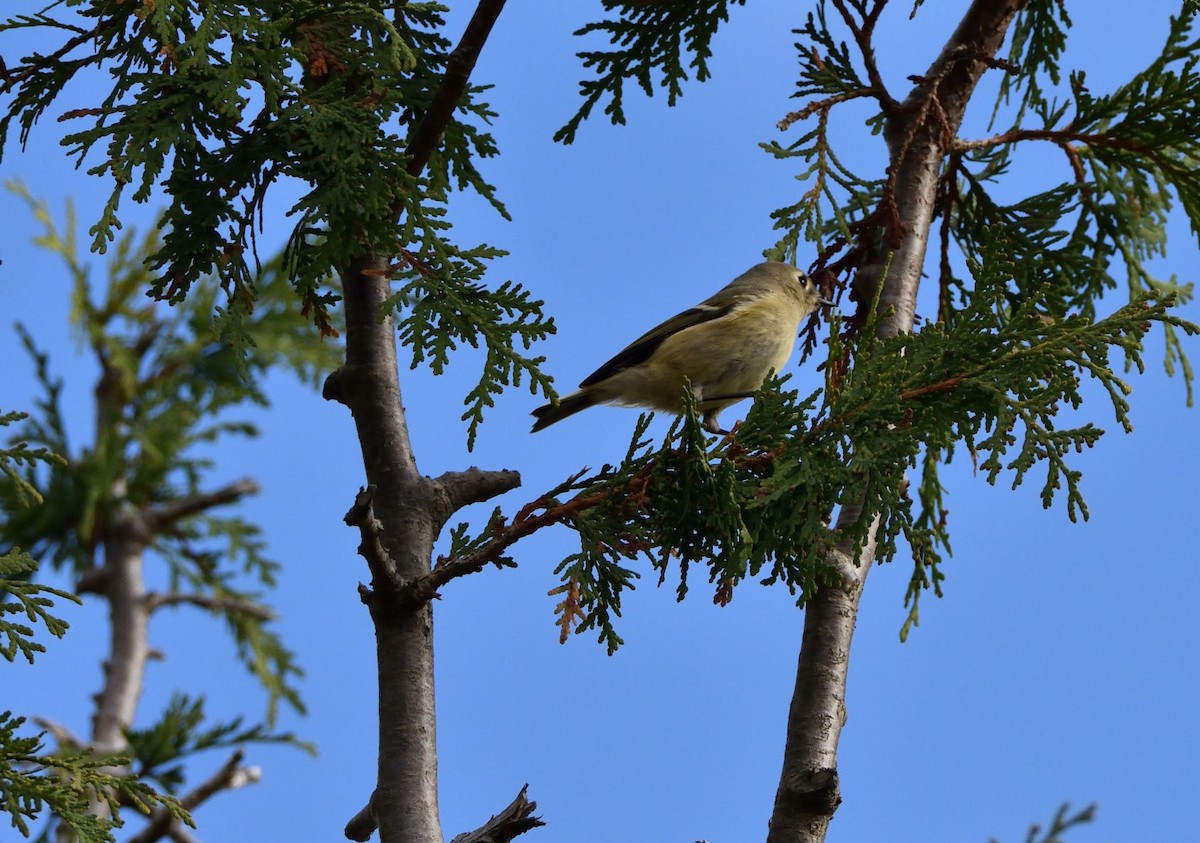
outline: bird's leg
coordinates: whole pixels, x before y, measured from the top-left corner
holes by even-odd
[[[704,412],[702,420],[702,425],[707,431],[716,435],[726,435],[728,432],[722,429],[717,423],[717,419],[720,409],[715,409]]]
[[[703,395],[703,402],[708,403],[716,401],[727,402],[756,397],[758,392],[741,392],[737,393],[727,393],[716,395]],[[717,435],[726,435],[730,432],[722,429],[717,425],[716,418],[721,408],[705,411],[703,418],[703,425],[706,430]],[[702,399],[697,394],[697,404]]]
[[[702,420],[702,425],[705,430],[716,435],[725,435],[726,431],[722,430],[717,423],[717,417],[722,409],[721,405],[713,408],[703,411]],[[693,399],[698,410],[703,403],[710,402],[712,399],[704,395],[702,387],[698,385],[693,385],[692,388]]]

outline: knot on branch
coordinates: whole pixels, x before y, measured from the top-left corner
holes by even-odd
[[[450,843],[508,843],[521,834],[546,824],[539,817],[531,816],[538,804],[527,799],[527,783],[511,803],[499,813],[493,816],[480,828],[457,835]],[[349,820],[343,833],[349,840],[367,842],[377,828],[377,822],[375,817],[377,793],[373,793],[367,804]]]
[[[803,771],[787,778],[780,785],[786,792],[785,797],[789,806],[807,813],[832,816],[841,802],[839,777],[836,768],[817,768]]]
[[[347,404],[344,395],[344,380],[343,369],[339,368],[328,375],[323,383],[322,392],[322,398],[329,401],[336,401],[345,405]]]

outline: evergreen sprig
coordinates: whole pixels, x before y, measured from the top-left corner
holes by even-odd
[[[626,80],[634,80],[647,96],[653,96],[656,83],[667,91],[667,103],[673,106],[682,94],[682,83],[689,79],[689,70],[694,70],[697,81],[704,82],[710,75],[711,42],[720,25],[727,21],[730,5],[744,5],[745,0],[706,0],[684,3],[647,3],[634,0],[603,0],[605,13],[617,12],[613,17],[589,24],[575,32],[578,37],[595,33],[607,36],[612,49],[583,51],[578,54],[585,69],[592,69],[597,77],[580,83],[583,102],[576,114],[555,134],[554,140],[568,144],[572,143],[582,122],[588,118],[596,105],[605,100],[604,111],[614,124],[625,124],[624,97]]]
[[[30,822],[47,810],[80,843],[113,843],[113,829],[121,827],[120,809],[129,806],[146,815],[157,805],[161,805],[175,818],[191,827],[196,827],[189,814],[173,797],[157,793],[149,784],[132,777],[113,774],[112,769],[124,769],[130,759],[124,756],[99,756],[90,752],[47,754],[40,735],[19,734],[26,718],[13,716],[8,710],[0,713],[0,810],[9,814],[12,826],[24,837],[31,835]],[[90,809],[93,798],[107,803],[112,816],[96,816]]]
[[[18,507],[26,508],[42,503],[44,499],[35,487],[27,481],[24,475],[38,463],[49,464],[60,464],[64,462],[63,458],[46,448],[30,448],[27,441],[15,441],[8,446],[0,449],[0,470],[12,485]],[[29,419],[28,413],[13,411],[0,414],[0,427],[5,427]]]
[[[815,117],[815,124],[787,145],[772,140],[759,145],[778,160],[798,159],[803,168],[794,176],[798,182],[809,185],[798,201],[771,213],[775,229],[784,232],[767,254],[772,258],[799,263],[801,243],[851,242],[853,225],[866,217],[880,203],[886,182],[862,177],[845,164],[829,142],[830,115],[835,106],[865,96],[885,101],[888,93],[863,77],[846,41],[837,39],[828,24],[826,4],[822,1],[795,33],[801,39],[794,44],[800,68],[794,98],[809,100],[802,108],[787,115],[777,126],[782,130]],[[882,128],[881,116],[867,122],[876,133]],[[868,12],[854,4],[856,12],[865,18]]]
[[[45,652],[45,646],[33,638],[34,629],[26,624],[10,620],[10,616],[24,615],[30,623],[41,623],[50,635],[61,638],[69,627],[67,622],[51,612],[55,597],[77,603],[82,602],[75,594],[29,580],[39,567],[37,561],[17,547],[0,555],[0,629],[0,655],[11,663],[19,652],[29,663],[33,663],[36,653]]]
[[[1023,114],[1028,107],[1043,108],[1049,104],[1042,80],[1047,80],[1056,87],[1061,81],[1062,59],[1071,22],[1064,3],[1059,0],[1031,0],[1021,6],[1012,25],[1006,65],[1009,71],[1001,77],[998,97],[992,118],[994,122],[1002,104],[1016,103],[1019,114]]]
[[[524,286],[507,281],[491,290],[483,282],[485,260],[505,253],[483,246],[465,252],[431,237],[422,241],[429,250],[430,260],[419,254],[404,253],[405,264],[397,273],[402,285],[385,306],[397,312],[401,343],[411,351],[410,368],[426,363],[434,374],[441,374],[459,345],[483,346],[486,353],[480,379],[464,400],[467,408],[462,417],[468,424],[468,448],[472,450],[485,408],[494,405],[493,397],[507,386],[520,386],[523,377],[528,377],[531,392],[552,393],[552,379],[540,370],[544,356],[530,357],[518,352],[518,345],[525,350],[555,332],[554,322],[542,312],[543,300],[533,298]],[[423,219],[416,208],[406,215],[406,229]],[[444,222],[429,220],[431,227],[445,226]]]
[[[0,654],[11,663],[19,652],[29,663],[33,663],[36,653],[45,652],[45,646],[34,639],[34,628],[9,617],[23,615],[32,624],[41,623],[51,635],[60,639],[69,627],[67,622],[51,612],[55,597],[77,603],[82,601],[70,592],[33,582],[31,578],[39,566],[38,562],[19,547],[11,547],[0,554]],[[65,463],[63,458],[47,448],[30,448],[28,442],[18,439],[0,447],[0,464],[13,511],[27,511],[44,503],[44,498],[31,481],[38,464],[53,466]],[[0,428],[30,419],[28,414],[21,412],[0,412]]]
[[[956,273],[952,244],[966,260],[980,261],[986,239],[998,233],[1015,265],[1008,305],[1018,309],[1031,296],[1049,319],[1078,314],[1093,319],[1101,296],[1124,285],[1132,302],[1147,290],[1183,303],[1192,296],[1192,284],[1156,276],[1148,262],[1164,253],[1166,214],[1177,200],[1200,233],[1200,178],[1194,165],[1200,157],[1192,116],[1200,109],[1200,39],[1194,34],[1195,10],[1187,9],[1171,21],[1165,46],[1146,68],[1108,96],[1088,90],[1082,73],[1067,73],[1060,64],[1070,20],[1061,2],[1041,0],[1024,5],[1014,26],[1008,59],[994,64],[1004,76],[993,122],[999,121],[1001,105],[1011,106],[1010,128],[991,138],[957,141],[943,173],[938,202],[941,231],[939,319],[951,321],[972,295],[970,283]],[[816,242],[821,266],[836,265],[833,256],[858,247],[865,225],[890,203],[887,182],[863,180],[843,165],[825,139],[833,110],[848,100],[863,96],[877,97],[882,107],[867,123],[878,131],[886,118],[890,102],[871,69],[872,45],[864,22],[853,32],[869,76],[865,80],[846,46],[830,29],[822,3],[800,30],[796,49],[801,68],[796,93],[807,103],[780,123],[783,128],[814,117],[816,122],[791,144],[767,143],[763,147],[780,159],[798,158],[804,165],[797,177],[807,186],[800,200],[773,213],[782,237],[768,253],[797,262],[801,242]],[[1015,148],[1033,140],[1059,146],[1068,177],[1063,183],[1015,200],[997,199],[1008,185]],[[1192,370],[1173,324],[1164,321],[1167,371],[1181,370],[1191,402]],[[1069,82],[1066,92],[1057,90],[1065,77]],[[866,22],[866,11],[852,7]]]
[[[1186,12],[1172,19],[1164,47],[1148,66],[1110,94],[1098,96],[1087,88],[1082,72],[1069,74],[1069,97],[1060,102],[1034,86],[1039,73],[1018,75],[1012,85],[1025,87],[1013,127],[993,138],[962,142],[946,177],[947,237],[943,237],[943,308],[939,318],[952,318],[946,308],[952,288],[962,300],[968,288],[950,273],[946,244],[953,239],[968,259],[978,260],[985,240],[999,231],[1015,264],[1013,306],[1031,298],[1052,319],[1076,313],[1093,318],[1100,298],[1109,290],[1126,287],[1132,301],[1148,290],[1185,302],[1192,297],[1193,284],[1157,277],[1148,262],[1165,254],[1167,214],[1176,199],[1191,221],[1193,231],[1200,233],[1200,177],[1194,163],[1200,159],[1200,143],[1193,129],[1193,115],[1200,106],[1200,36],[1195,35],[1195,13]],[[1051,142],[1060,148],[1071,180],[1008,204],[999,202],[994,195],[1005,182],[1016,146],[1031,141]],[[1031,31],[1013,45],[1021,67],[1053,61],[1062,44],[1049,28],[1036,37]],[[1173,325],[1165,321],[1167,371],[1181,367],[1190,405],[1192,397],[1192,370]],[[1060,16],[1060,3],[1031,3],[1026,15]],[[1039,121],[1036,126],[1022,126],[1019,121],[1027,112]]]
[[[146,813],[156,804],[164,804],[172,815],[190,824],[190,816],[171,798],[162,796],[142,781],[111,773],[113,766],[123,766],[129,759],[97,756],[90,753],[45,754],[41,735],[20,735],[25,719],[0,711],[0,812],[9,813],[12,826],[26,838],[31,834],[30,823],[48,809],[76,840],[109,843],[113,840],[112,830],[122,824],[118,814],[119,802]],[[31,581],[39,562],[17,547],[0,554],[0,655],[12,663],[19,652],[30,664],[46,646],[33,638],[35,628],[9,618],[23,614],[31,624],[41,623],[49,634],[61,639],[70,625],[52,611],[55,597],[77,603],[82,601],[72,593]],[[38,462],[55,468],[66,461],[46,448],[27,448],[27,443],[19,440],[0,449],[0,459],[13,511],[50,505],[32,484],[34,469]],[[106,800],[112,812],[112,818],[93,815],[89,804],[93,798]],[[0,427],[27,420],[26,413],[0,413]]]
[[[156,548],[169,566],[170,593],[193,593],[209,600],[207,607],[212,614],[224,620],[236,646],[237,656],[267,692],[267,722],[273,724],[277,718],[279,702],[284,702],[302,714],[306,709],[296,684],[305,674],[294,655],[270,622],[276,614],[263,603],[263,591],[274,588],[279,564],[267,556],[260,529],[242,518],[202,515],[176,527],[169,542],[160,543]]]
[[[794,44],[800,67],[794,98],[812,98],[823,99],[864,91],[868,86],[859,73],[848,43],[835,37],[833,29],[828,26],[826,3],[821,1],[815,10],[808,13],[802,27],[793,32],[803,40]]]

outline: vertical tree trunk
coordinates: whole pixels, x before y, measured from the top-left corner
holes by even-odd
[[[371,800],[371,810],[383,841],[443,843],[438,808],[435,704],[433,672],[432,610],[427,602],[413,603],[402,596],[401,586],[429,572],[433,543],[441,527],[431,507],[432,482],[419,475],[408,434],[398,381],[395,330],[391,315],[379,318],[389,291],[386,260],[376,258],[363,260],[347,272],[343,282],[346,313],[346,364],[339,374],[340,398],[352,411],[360,441],[367,481],[374,488],[373,505],[385,554],[367,554],[373,577],[370,592],[363,592],[375,624],[379,682],[379,741],[378,786]]]
[[[117,753],[125,748],[124,730],[132,724],[139,702],[148,654],[148,620],[143,573],[143,555],[145,544],[139,519],[131,514],[118,518],[103,543],[104,569],[107,573],[105,594],[109,604],[110,626],[110,648],[107,660],[103,663],[104,683],[97,697],[91,740],[93,748],[102,753]]]
[[[352,840],[367,840],[377,826],[382,843],[443,843],[438,804],[432,608],[427,597],[417,598],[406,588],[430,571],[433,546],[444,522],[457,508],[511,489],[520,482],[515,473],[472,472],[434,480],[419,475],[401,401],[394,321],[383,306],[389,293],[389,259],[370,255],[359,260],[342,275],[346,322],[346,364],[326,382],[324,397],[346,403],[354,416],[369,489],[364,509],[355,516],[365,536],[361,550],[372,571],[372,589],[362,591],[375,625],[379,683],[379,750],[377,786],[366,807],[348,822],[345,833]],[[420,175],[441,141],[505,0],[480,0],[447,64],[445,74],[424,116],[408,138],[409,174]]]
[[[911,330],[942,163],[962,120],[968,102],[989,61],[1000,48],[1022,0],[974,0],[942,52],[905,101],[892,109],[885,126],[896,211],[902,236],[889,255],[887,278],[881,278],[883,261],[860,267],[857,289],[874,290],[882,282],[878,306],[887,314],[878,327],[881,337]],[[851,643],[859,601],[875,552],[873,540],[863,550],[859,567],[852,564],[853,547],[838,547],[830,560],[843,580],[838,587],[820,589],[807,604],[795,690],[790,708],[782,774],[768,833],[768,843],[821,843],[841,798],[837,769],[837,745],[846,718],[845,691]],[[859,507],[844,506],[837,526],[847,526],[859,517]]]

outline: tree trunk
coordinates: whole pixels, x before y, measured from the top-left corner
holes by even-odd
[[[91,746],[100,753],[118,753],[125,749],[124,731],[133,723],[140,697],[149,648],[148,639],[148,612],[146,607],[143,568],[144,537],[140,517],[129,515],[116,520],[104,542],[105,595],[109,604],[110,624],[110,651],[103,665],[104,681],[94,713]]]
[[[383,553],[366,553],[372,574],[371,589],[363,592],[375,625],[379,678],[379,751],[377,787],[369,808],[383,841],[443,842],[438,809],[435,705],[433,673],[432,610],[427,602],[413,603],[401,595],[402,586],[429,572],[433,543],[442,525],[431,510],[432,482],[418,473],[406,426],[399,387],[394,323],[390,315],[378,318],[388,294],[387,261],[369,258],[352,268],[343,279],[346,320],[346,364],[338,374],[339,397],[353,412],[380,535]]]
[[[379,748],[377,785],[367,805],[348,822],[344,833],[352,840],[367,840],[377,827],[382,843],[443,843],[438,804],[432,608],[429,589],[414,589],[414,584],[430,573],[433,545],[445,521],[460,507],[489,498],[520,485],[515,472],[455,472],[434,480],[420,475],[415,462],[400,394],[394,320],[383,308],[389,293],[390,262],[380,255],[358,259],[342,276],[346,323],[346,364],[327,380],[323,394],[348,406],[354,415],[368,486],[346,520],[363,530],[362,552],[372,572],[372,588],[361,590],[375,624],[379,687]],[[479,55],[506,0],[479,0],[427,111],[408,137],[409,174],[419,176],[435,151],[467,85]]]
[[[905,101],[891,106],[885,127],[896,212],[902,234],[889,255],[878,306],[886,314],[877,331],[884,337],[912,329],[916,299],[933,217],[941,167],[973,91],[991,59],[1001,47],[1021,0],[974,0],[942,52]],[[875,551],[873,539],[863,550],[858,567],[853,564],[853,547],[838,547],[830,561],[841,574],[840,587],[819,589],[807,603],[795,690],[790,708],[782,774],[768,833],[768,843],[817,843],[824,841],[833,814],[841,800],[837,769],[837,744],[846,718],[845,689],[851,643],[860,597]],[[875,290],[885,263],[881,261],[860,267],[857,289]],[[859,506],[844,506],[838,518],[839,528],[858,519]]]

